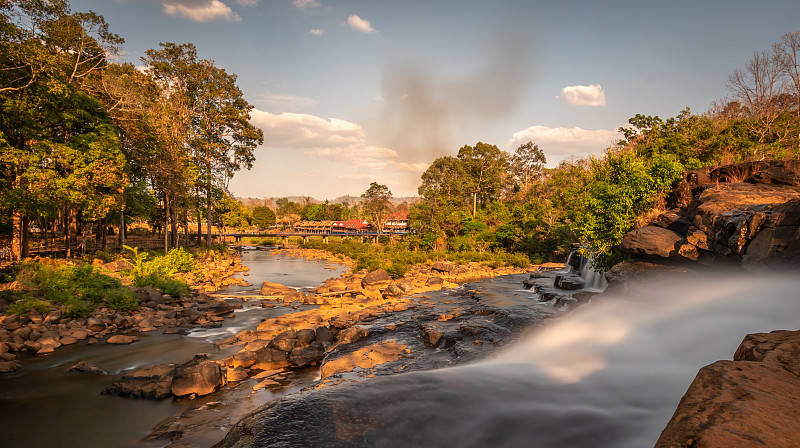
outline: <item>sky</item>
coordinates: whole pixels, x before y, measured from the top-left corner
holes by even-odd
[[[438,157],[456,155],[460,147],[485,142],[510,152],[530,140],[539,145],[551,166],[564,159],[597,155],[621,137],[616,130],[636,114],[673,117],[686,107],[699,114],[727,95],[725,80],[738,67],[743,67],[756,51],[766,50],[785,33],[800,30],[800,3],[796,0],[634,1],[504,0],[70,0],[74,11],[92,10],[104,16],[112,31],[126,40],[122,58],[140,66],[145,51],[164,42],[196,44],[199,58],[213,60],[217,66],[238,76],[238,85],[253,108],[250,121],[264,131],[264,144],[256,149],[253,169],[238,171],[228,186],[233,196],[260,198],[305,195],[321,200],[364,193],[372,181],[387,185],[396,197],[416,195],[422,172]]]

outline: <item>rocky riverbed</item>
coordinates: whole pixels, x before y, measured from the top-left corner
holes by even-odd
[[[187,363],[148,366],[128,373],[105,389],[105,393],[151,398],[204,396],[213,393],[225,402],[227,396],[237,396],[245,400],[250,393],[263,389],[283,388],[294,373],[318,368],[319,380],[307,388],[317,389],[378,376],[457,365],[489,356],[496,349],[519,337],[525,329],[554,316],[586,297],[574,291],[554,292],[552,276],[531,275],[530,271],[546,272],[564,265],[551,265],[528,269],[506,268],[493,269],[478,263],[460,266],[439,262],[413,268],[401,279],[392,279],[384,270],[348,272],[331,279],[307,294],[272,282],[264,282],[260,291],[262,307],[313,305],[317,307],[264,320],[256,329],[243,331],[218,343],[222,352],[213,356],[199,355]],[[164,422],[147,439],[172,441],[172,446],[198,446],[183,436],[205,432],[204,444],[212,437],[222,438],[218,428],[233,425],[231,417],[204,406]],[[326,258],[320,253],[305,253],[316,259]],[[466,279],[491,279],[472,284]],[[245,383],[252,384],[250,392],[241,387]]]

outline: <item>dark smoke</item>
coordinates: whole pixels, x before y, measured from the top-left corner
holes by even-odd
[[[474,54],[480,65],[475,69],[465,69],[463,76],[441,79],[435,75],[432,67],[418,61],[395,61],[386,68],[382,85],[383,105],[377,116],[379,120],[375,127],[381,146],[389,147],[399,152],[406,162],[430,162],[437,157],[454,153],[463,145],[476,143],[465,141],[464,131],[502,119],[514,111],[531,76],[529,62],[532,40],[518,33],[509,33],[498,37],[488,43],[482,53]]]

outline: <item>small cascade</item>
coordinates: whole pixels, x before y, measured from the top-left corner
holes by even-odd
[[[601,291],[605,289],[607,283],[603,274],[593,269],[592,264],[592,258],[586,256],[586,248],[581,246],[575,245],[569,254],[566,263],[568,271],[555,277],[554,285],[560,289],[575,290]]]

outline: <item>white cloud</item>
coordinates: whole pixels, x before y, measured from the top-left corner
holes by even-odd
[[[171,16],[180,16],[193,21],[202,22],[208,22],[216,20],[235,21],[241,21],[241,17],[233,11],[224,3],[219,0],[167,0],[162,2],[164,13]]]
[[[351,14],[348,18],[348,23],[352,29],[362,32],[367,33],[375,33],[376,31],[371,25],[369,21],[365,19],[363,19],[357,15]]]
[[[570,105],[583,106],[606,106],[606,97],[601,85],[597,84],[586,86],[581,85],[573,86],[567,86],[563,88],[561,97],[563,101]]]
[[[324,30],[320,29],[311,29],[310,28],[309,33],[316,36],[322,36],[322,35],[324,32]]]
[[[300,9],[305,9],[320,6],[320,2],[317,0],[293,0],[293,2],[294,6]]]
[[[531,126],[521,131],[514,133],[508,144],[510,152],[526,142],[531,141],[538,145],[547,157],[549,164],[552,165],[569,156],[583,157],[594,154],[600,154],[605,149],[613,144],[622,137],[618,131],[602,129],[596,130],[589,130],[578,127],[569,128],[561,127]]]
[[[251,113],[251,122],[264,131],[264,146],[280,148],[301,149],[304,154],[312,158],[336,162],[347,165],[357,170],[367,170],[371,173],[377,170],[422,174],[427,168],[428,164],[414,164],[399,161],[400,156],[395,150],[367,145],[364,131],[360,125],[336,118],[323,118],[308,114],[289,113],[275,114],[254,109]]]

